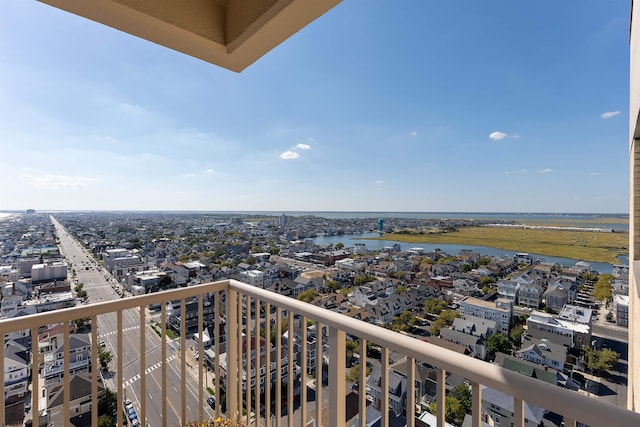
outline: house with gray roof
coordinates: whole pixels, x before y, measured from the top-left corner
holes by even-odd
[[[512,396],[503,393],[482,385],[482,412],[483,416],[487,417],[488,423],[496,427],[509,427],[513,425],[514,419],[514,400]],[[537,427],[543,425],[543,420],[546,410],[525,401],[523,402],[524,410],[524,425],[528,427]]]
[[[561,371],[564,367],[567,360],[567,347],[553,343],[545,339],[538,339],[525,334],[523,336],[521,349],[515,354],[519,357],[530,362],[545,366]]]
[[[69,362],[70,371],[66,374],[76,375],[75,374],[90,372],[90,352],[91,346],[89,334],[71,334],[69,337],[69,354],[74,356]],[[45,385],[50,385],[61,381],[65,374],[64,367],[64,358],[65,350],[63,341],[57,341],[58,346],[49,353],[44,355],[44,365],[42,371],[42,375],[45,381]]]

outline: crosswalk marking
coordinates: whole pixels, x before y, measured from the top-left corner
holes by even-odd
[[[135,376],[124,382],[124,387],[128,387],[137,381],[141,379],[141,375],[140,374],[136,374]],[[145,374],[149,374],[163,365],[160,361],[152,366],[146,369],[145,370]],[[167,362],[169,362],[177,358],[177,354],[176,354],[167,358]]]
[[[126,332],[134,330],[139,329],[139,326],[134,326],[130,327],[122,329],[122,332]],[[104,337],[117,334],[118,331],[111,331],[106,333],[100,334],[103,338]]]

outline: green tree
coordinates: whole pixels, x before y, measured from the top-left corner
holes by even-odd
[[[524,326],[519,324],[513,327],[510,333],[510,337],[513,343],[520,346],[522,334],[524,333]]]
[[[418,323],[417,317],[413,315],[410,311],[404,311],[401,315],[393,317],[392,321],[390,326],[392,330],[396,332],[403,331],[407,331],[411,329],[415,325]]]
[[[358,381],[360,378],[360,366],[361,365],[357,364],[351,367],[347,376],[346,377],[346,381],[354,383]],[[371,368],[367,367],[366,368],[366,376],[370,376]]]
[[[318,291],[311,289],[308,290],[300,293],[297,298],[299,300],[307,303],[311,303],[319,294]]]
[[[404,279],[405,277],[405,272],[403,271],[398,271],[393,273],[392,277],[396,279]]]
[[[603,300],[609,300],[612,296],[612,287],[611,283],[614,277],[610,274],[602,274],[598,279],[594,286],[592,294],[594,298],[598,301]]]
[[[449,396],[456,398],[460,402],[462,415],[460,422],[461,425],[464,418],[464,414],[471,413],[472,401],[472,393],[469,387],[466,384],[462,383],[452,389]]]
[[[601,373],[612,368],[618,360],[620,355],[615,351],[608,349],[594,350],[586,346],[583,347],[585,364],[588,369],[594,372]]]
[[[480,285],[484,286],[486,285],[490,285],[494,283],[495,283],[495,279],[489,276],[482,276],[480,279]]]
[[[353,282],[354,286],[359,286],[372,281],[376,280],[375,276],[367,275],[358,275],[354,278]]]
[[[344,244],[340,242],[339,242],[335,245],[335,249],[338,250],[340,250],[344,248]]]
[[[445,398],[445,421],[450,424],[461,425],[464,418],[464,412],[459,401],[455,397],[449,396]],[[437,405],[435,401],[429,405],[429,410],[432,414],[436,415]],[[459,422],[456,421],[461,418]],[[460,418],[460,413],[462,415]]]
[[[443,300],[438,298],[432,298],[432,299],[424,301],[423,305],[423,309],[425,313],[429,313],[434,315],[438,315],[447,307],[447,303]]]
[[[404,286],[401,285],[397,287],[395,291],[398,294],[403,294],[407,292],[407,288]]]
[[[171,285],[173,281],[170,275],[163,275],[160,279],[158,283],[158,286],[161,287],[167,287]]]
[[[439,336],[440,334],[440,330],[447,327],[451,326],[455,318],[460,317],[460,315],[457,311],[453,310],[445,310],[440,313],[438,318],[432,324],[429,330],[432,335]]]
[[[117,394],[113,392],[109,389],[105,387],[105,392],[102,398],[99,402],[98,407],[98,412],[99,418],[98,423],[99,427],[115,426],[117,418]]]
[[[106,369],[108,365],[112,360],[113,358],[112,353],[108,351],[101,348],[100,349],[98,354],[99,358],[100,364],[103,369]]]
[[[497,352],[506,353],[508,354],[511,351],[512,347],[510,340],[505,336],[499,333],[495,333],[487,338],[485,344],[487,352],[487,360],[492,360]]]
[[[329,290],[333,291],[331,292],[336,292],[340,289],[340,285],[338,281],[327,279],[325,282],[325,284]]]
[[[462,264],[461,268],[461,272],[464,273],[471,271],[472,267],[470,264],[465,264],[467,263],[463,264]]]

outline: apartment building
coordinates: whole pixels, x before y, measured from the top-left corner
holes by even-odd
[[[494,301],[485,301],[481,299],[471,297],[467,297],[460,302],[460,313],[464,316],[469,315],[495,321],[498,332],[508,335],[511,321],[513,314],[513,301],[507,299],[499,298]]]

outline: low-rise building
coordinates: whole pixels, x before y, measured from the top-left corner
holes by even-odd
[[[513,301],[500,298],[494,301],[485,301],[477,298],[467,297],[460,302],[460,313],[464,316],[469,315],[495,321],[498,332],[507,335],[509,332],[510,324],[513,314]]]

